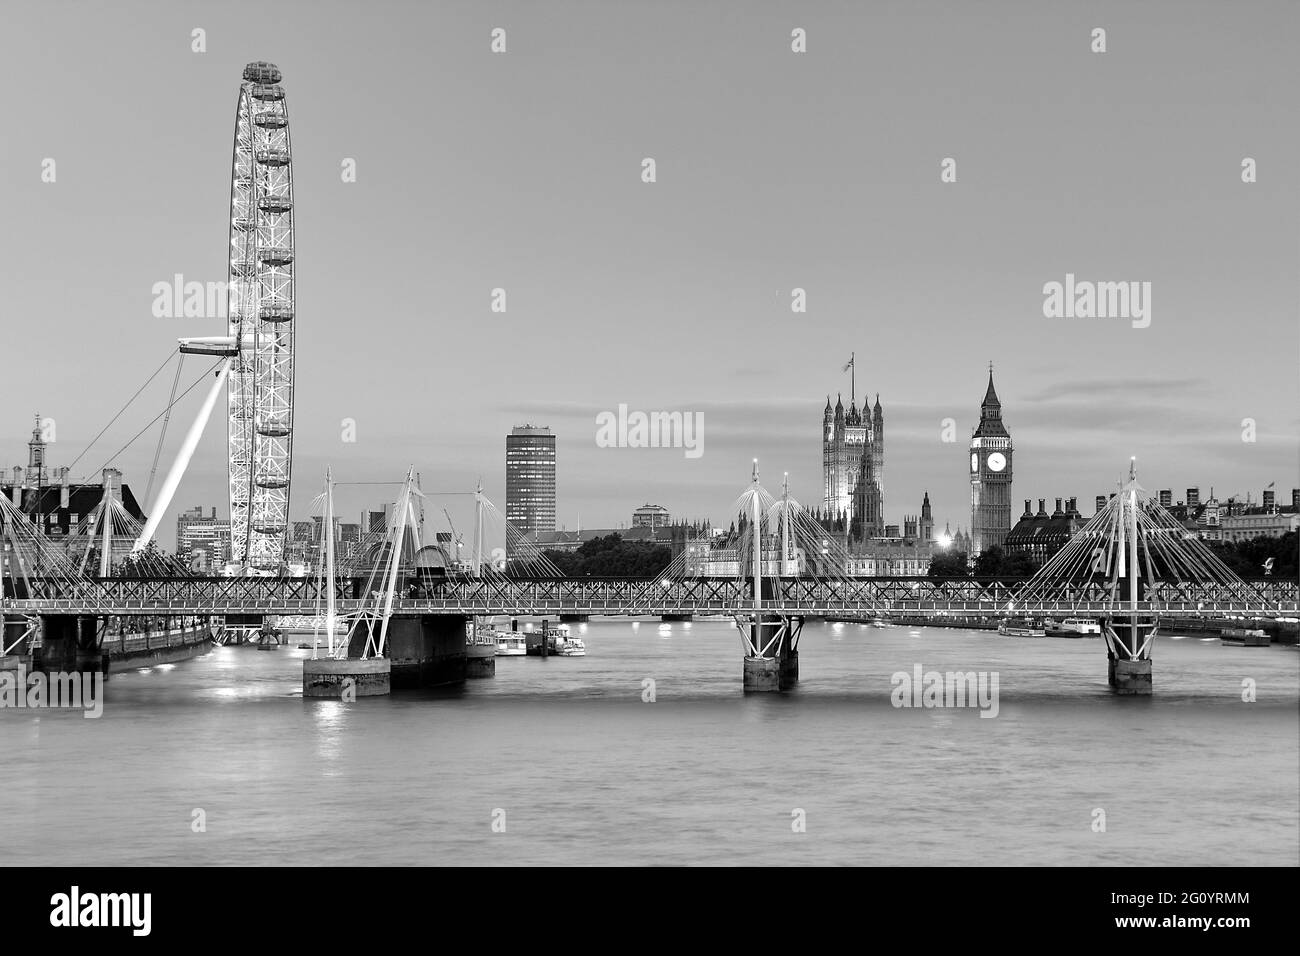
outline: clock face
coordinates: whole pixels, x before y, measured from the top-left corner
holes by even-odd
[[[978,457],[977,453],[972,453],[970,465],[971,465],[971,471],[973,472],[977,471],[978,467]]]
[[[995,472],[1001,472],[1006,466],[1007,462],[1005,456],[999,452],[994,452],[988,456],[987,462],[989,469]]]

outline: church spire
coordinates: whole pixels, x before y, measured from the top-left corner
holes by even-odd
[[[32,436],[29,442],[28,479],[35,487],[41,487],[45,482],[45,461],[46,443],[43,436],[42,418],[38,412],[35,416],[35,425],[32,431]]]

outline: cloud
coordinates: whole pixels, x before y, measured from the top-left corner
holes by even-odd
[[[1099,377],[1091,379],[1078,379],[1056,382],[1044,389],[1019,398],[1020,403],[1052,402],[1073,397],[1083,397],[1095,401],[1100,396],[1105,396],[1107,401],[1119,404],[1130,398],[1185,397],[1193,395],[1196,390],[1206,388],[1210,385],[1202,378],[1159,379],[1128,377]]]

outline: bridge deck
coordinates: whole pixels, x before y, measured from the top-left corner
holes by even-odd
[[[725,614],[753,610],[752,583],[729,578],[666,581],[633,579],[521,579],[516,581],[464,578],[411,582],[393,602],[394,615],[453,614],[577,614],[600,615]],[[1101,615],[1129,609],[1102,581],[1029,588],[1018,582],[908,578],[817,579],[799,578],[771,582],[764,590],[763,611],[810,616],[892,614]],[[318,578],[197,577],[193,578],[113,578],[72,583],[51,578],[5,579],[0,611],[12,614],[153,615],[172,614],[314,614],[324,610],[325,594]],[[1217,617],[1260,615],[1295,617],[1300,609],[1300,586],[1293,582],[1259,581],[1228,585],[1211,582],[1169,581],[1146,588],[1139,611]],[[346,614],[374,604],[363,578],[335,581],[337,609]]]

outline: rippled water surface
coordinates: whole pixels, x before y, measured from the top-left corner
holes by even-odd
[[[575,626],[589,646],[587,658],[498,658],[496,679],[345,704],[301,698],[301,650],[222,648],[186,663],[112,675],[103,718],[89,721],[76,712],[0,710],[0,787],[11,810],[35,825],[5,827],[0,862],[71,864],[841,863],[846,864],[1300,864],[1300,655],[1294,647],[1236,648],[1194,637],[1156,641],[1153,698],[1115,699],[1106,685],[1106,658],[1100,640],[1014,639],[985,632],[811,624],[804,630],[799,688],[783,695],[742,695],[740,642],[731,624],[619,620]],[[890,675],[922,669],[997,672],[1000,710],[992,720],[971,709],[894,708]],[[1257,703],[1241,702],[1246,678],[1255,681]],[[642,702],[644,680],[654,680],[655,702]],[[1105,832],[1093,832],[1098,809],[1105,812]],[[191,826],[201,808],[207,832]],[[807,832],[793,832],[800,809]]]

